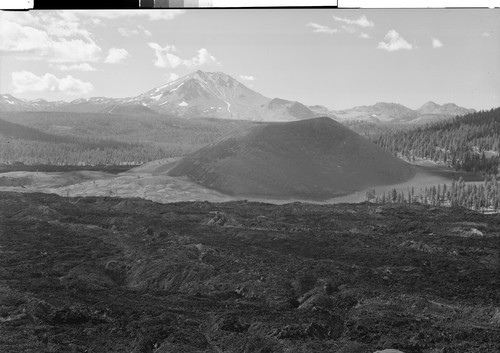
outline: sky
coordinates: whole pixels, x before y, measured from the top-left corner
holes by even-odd
[[[431,100],[439,104],[452,102],[467,108],[488,109],[500,106],[500,9],[394,9],[390,10],[370,9],[347,10],[329,9],[260,9],[206,10],[57,11],[0,12],[0,92],[24,99],[71,100],[79,98],[100,96],[121,98],[135,96],[196,70],[224,72],[267,97],[294,100],[309,105],[323,105],[331,109],[344,109],[381,102],[399,103],[414,109]]]

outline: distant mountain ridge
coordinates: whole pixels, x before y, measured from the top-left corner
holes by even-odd
[[[306,106],[301,103],[278,98],[271,99],[247,87],[232,77],[222,72],[204,72],[199,70],[134,97],[124,98],[109,98],[103,97],[81,98],[68,102],[49,102],[45,100],[26,101],[16,98],[9,94],[0,95],[0,111],[49,111],[90,113],[131,114],[166,114],[189,118],[194,117],[230,119],[260,121],[290,121],[314,118],[315,114]]]
[[[357,121],[372,123],[423,123],[442,120],[475,112],[475,110],[461,107],[453,103],[448,103],[441,105],[431,101],[414,110],[401,104],[393,103],[379,102],[370,106],[365,105],[343,110],[331,110],[322,106],[310,106],[309,108],[318,116],[328,116],[342,122],[347,123]]]
[[[27,101],[16,98],[9,94],[0,95],[0,111],[43,111],[122,114],[134,115],[147,114],[165,114],[190,118],[194,117],[262,121],[294,121],[326,116],[342,122],[361,121],[377,123],[419,123],[436,120],[440,120],[457,115],[462,115],[476,111],[460,107],[452,103],[440,105],[430,101],[415,111],[400,104],[380,102],[370,106],[361,106],[343,110],[331,110],[323,106],[307,106],[299,102],[276,98],[268,98],[246,86],[229,75],[221,72],[205,72],[198,70],[176,80],[167,83],[134,97],[122,98],[93,97],[76,99],[70,102],[59,101],[51,102],[41,99]]]
[[[444,114],[463,115],[471,113],[476,111],[473,109],[469,109],[460,107],[453,103],[448,103],[441,105],[435,103],[431,101],[429,101],[416,110],[422,114]]]

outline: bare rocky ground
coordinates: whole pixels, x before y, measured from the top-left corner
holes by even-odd
[[[392,348],[407,353],[500,352],[500,218],[496,215],[483,215],[472,211],[416,205],[384,205],[362,204],[316,205],[301,203],[278,205],[244,202],[213,203],[199,202],[160,204],[145,200],[97,197],[65,198],[56,195],[3,192],[0,196],[0,352],[131,352],[135,353],[168,352],[322,352],[367,353]]]

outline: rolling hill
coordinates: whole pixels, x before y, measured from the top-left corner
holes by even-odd
[[[185,157],[167,173],[171,176],[185,176],[202,185],[230,195],[278,198],[325,199],[346,194],[376,185],[392,184],[408,180],[413,174],[412,167],[345,127],[327,117],[284,123],[272,123],[253,126],[245,131],[199,150]]]
[[[6,138],[16,139],[31,140],[48,142],[59,143],[65,143],[71,141],[71,137],[60,136],[60,135],[49,134],[36,129],[19,124],[0,119],[0,136]]]
[[[0,165],[36,165],[71,166],[120,165],[126,164],[131,165],[141,164],[155,159],[164,158],[170,155],[169,151],[165,148],[149,143],[119,141],[112,139],[101,138],[94,136],[78,136],[66,134],[49,133],[30,127],[0,119]]]
[[[211,143],[260,123],[256,122],[214,119],[187,119],[154,113],[142,113],[132,114],[132,108],[136,107],[141,112],[150,108],[140,106],[128,106],[126,114],[118,114],[122,107],[118,107],[111,113],[101,113],[29,112],[0,112],[0,163],[22,162],[29,165],[40,164],[49,164],[55,160],[58,165],[131,164],[138,164],[157,159],[183,156]],[[103,158],[102,154],[107,155],[106,151],[112,152],[112,158]]]

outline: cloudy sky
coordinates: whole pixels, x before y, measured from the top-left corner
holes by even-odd
[[[0,93],[8,93],[23,99],[71,100],[90,96],[123,97],[134,96],[198,69],[225,72],[266,96],[296,100],[309,105],[320,104],[335,109],[385,102],[397,102],[414,109],[431,100],[440,104],[452,102],[479,110],[500,106],[500,10],[395,10],[257,9],[252,10],[124,11],[32,11],[28,13],[0,12]]]

